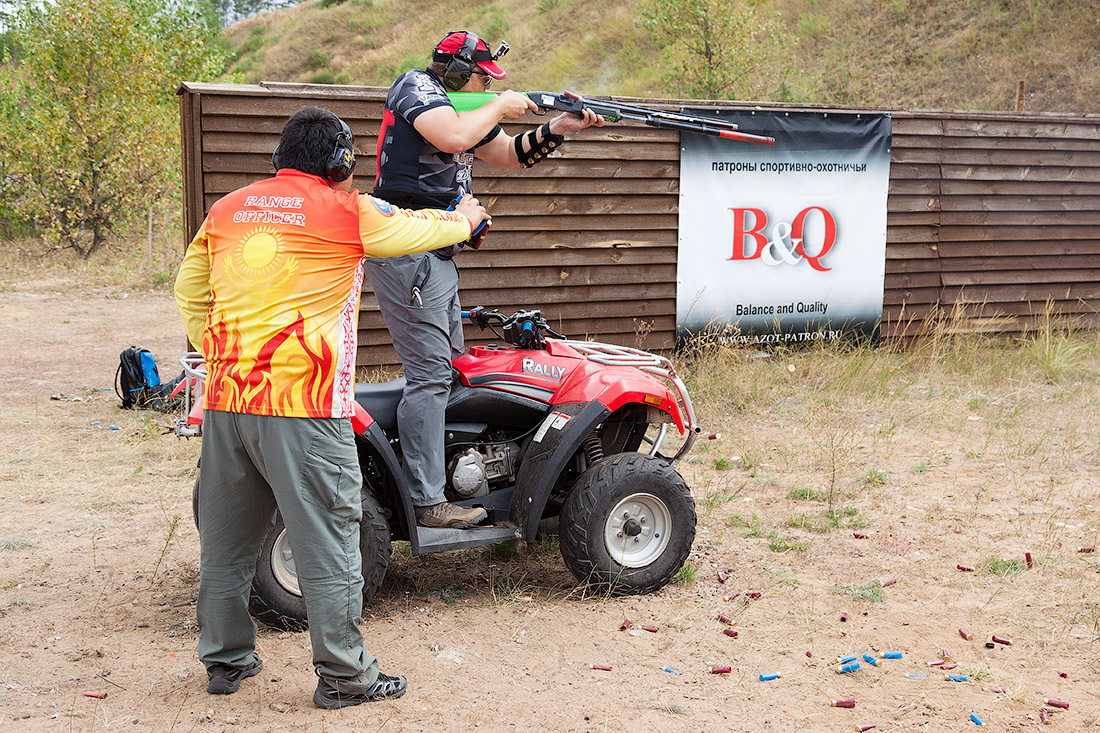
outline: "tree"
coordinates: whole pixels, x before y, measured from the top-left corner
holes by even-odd
[[[758,10],[755,0],[644,0],[640,6],[643,26],[650,30],[664,54],[669,70],[666,80],[672,93],[700,99],[724,99],[728,98],[757,99],[785,94],[785,85],[792,72],[789,61],[796,38],[790,35],[778,14],[766,15]]]
[[[51,3],[22,3],[13,20],[13,37],[22,55],[17,62],[5,57],[0,68],[0,180],[10,206],[33,225],[86,259],[103,245],[109,232],[143,213],[149,205],[179,183],[179,122],[175,89],[182,80],[209,80],[223,69],[226,54],[207,39],[207,25],[191,0],[160,3],[149,0],[59,0]]]

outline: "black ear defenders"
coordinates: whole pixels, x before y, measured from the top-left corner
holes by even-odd
[[[326,164],[326,175],[329,180],[337,183],[349,179],[355,167],[355,160],[353,146],[353,135],[347,124],[341,119],[336,117],[342,129],[337,134],[333,150]]]
[[[445,86],[452,91],[456,91],[463,87],[470,79],[473,73],[475,64],[473,57],[480,39],[477,35],[471,32],[466,32],[466,38],[462,45],[447,62],[442,79]]]
[[[350,178],[356,163],[353,146],[353,135],[348,125],[341,119],[333,115],[341,128],[336,137],[333,149],[325,163],[325,177],[333,183],[341,182]],[[278,159],[279,151],[278,146],[271,157],[272,164],[276,171],[280,170]]]

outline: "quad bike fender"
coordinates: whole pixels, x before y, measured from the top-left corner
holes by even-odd
[[[352,420],[357,437],[370,445],[375,451],[396,483],[397,489],[398,505],[394,507],[393,524],[404,526],[411,545],[412,554],[419,554],[419,543],[415,523],[415,516],[404,472],[398,459],[380,426],[356,403],[356,414]],[[366,419],[360,417],[360,411]]]
[[[668,387],[657,379],[635,368],[618,368],[610,367],[596,368],[592,366],[582,375],[568,379],[555,396],[554,403],[587,402],[595,401],[601,403],[611,414],[624,405],[635,403],[649,406],[667,414],[682,435],[685,430],[684,419],[676,398]]]
[[[510,512],[510,519],[522,532],[523,539],[528,542],[533,541],[551,492],[567,463],[593,429],[610,415],[611,411],[599,402],[576,402],[556,405],[543,421],[532,438],[517,475]]]

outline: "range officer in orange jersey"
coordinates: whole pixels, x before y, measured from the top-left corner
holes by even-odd
[[[263,667],[255,651],[256,627],[247,608],[259,547],[277,506],[283,517],[307,609],[315,670],[319,678],[313,701],[319,708],[337,708],[403,695],[407,680],[380,672],[359,631],[363,586],[359,539],[361,475],[351,427],[358,310],[365,258],[400,256],[464,242],[488,215],[473,196],[465,197],[453,211],[403,209],[351,189],[355,160],[351,130],[334,113],[309,106],[288,119],[273,159],[277,175],[233,192],[214,203],[188,250],[175,283],[176,300],[190,341],[200,346],[208,369],[197,514],[201,551],[197,613],[200,626],[198,653],[207,670],[209,694],[230,694]]]

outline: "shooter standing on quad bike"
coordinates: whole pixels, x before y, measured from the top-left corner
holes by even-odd
[[[313,700],[318,707],[333,709],[404,694],[405,678],[381,674],[358,629],[363,599],[360,541],[362,479],[352,429],[357,319],[364,257],[401,255],[426,251],[465,240],[488,215],[473,197],[465,197],[454,212],[434,211],[416,214],[351,190],[354,155],[351,129],[331,112],[308,106],[289,118],[272,159],[277,175],[233,192],[216,201],[185,255],[174,289],[190,342],[201,346],[206,365],[201,473],[195,495],[201,554],[197,612],[200,629],[198,653],[207,670],[209,694],[230,694],[263,667],[255,651],[256,627],[249,613],[249,594],[261,544],[277,506],[284,521],[308,615],[314,666],[319,679]]]
[[[411,209],[451,207],[460,196],[472,194],[471,173],[474,156],[500,168],[531,167],[563,143],[564,133],[604,124],[604,119],[590,110],[563,114],[532,130],[512,138],[498,124],[503,119],[516,119],[539,108],[526,96],[510,90],[478,109],[457,113],[446,92],[487,92],[492,81],[507,76],[496,62],[509,48],[503,41],[494,54],[474,32],[450,32],[436,46],[427,70],[409,70],[398,77],[389,90],[379,140],[374,196]],[[399,435],[417,523],[427,527],[467,528],[487,518],[484,508],[462,508],[445,501],[444,417],[452,380],[452,358],[461,356],[464,349],[457,289],[458,271],[453,257],[466,246],[478,248],[485,231],[464,242],[425,253],[367,261],[366,270],[408,381],[397,414]]]

